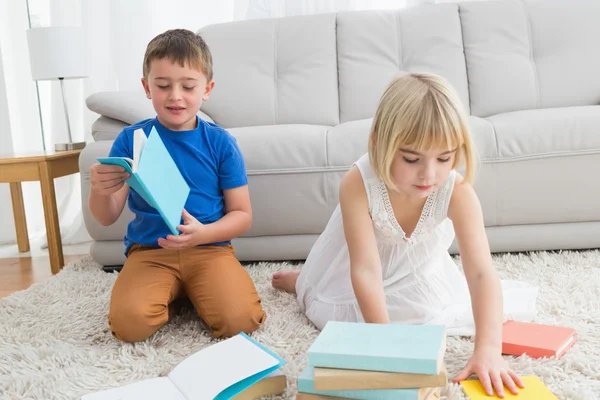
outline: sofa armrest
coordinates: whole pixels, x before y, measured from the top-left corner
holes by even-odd
[[[86,228],[91,237],[96,241],[111,240],[122,240],[126,232],[128,223],[135,217],[129,208],[125,206],[121,215],[115,223],[107,227],[102,226],[94,219],[89,210],[88,203],[90,187],[90,169],[93,164],[97,163],[97,158],[108,156],[114,140],[104,140],[102,141],[88,143],[81,153],[79,158],[79,162],[81,185],[81,197],[82,211]]]
[[[92,94],[86,98],[86,106],[92,111],[115,120],[125,122],[128,126],[142,120],[155,117],[156,113],[152,106],[151,101],[147,99],[143,91],[104,91]],[[199,110],[198,114],[203,120],[214,122],[210,116]]]

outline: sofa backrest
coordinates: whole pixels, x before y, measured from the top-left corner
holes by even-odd
[[[370,118],[374,115],[380,96],[393,77],[404,72],[429,72],[441,75],[447,79],[457,91],[466,109],[469,110],[469,95],[458,6],[454,4],[437,4],[391,11],[356,11],[339,13],[337,19],[337,32],[340,105],[340,118],[341,122]]]
[[[209,100],[203,104],[203,109],[217,123],[226,128],[265,125],[288,124],[338,125],[339,119],[336,50],[336,14],[323,14],[317,15],[244,21],[207,26],[198,32],[209,45],[213,57],[215,88]]]
[[[372,117],[384,88],[395,75],[405,72],[432,72],[443,76],[453,85],[470,114],[481,117],[519,110],[600,104],[600,53],[597,42],[600,37],[600,0],[488,0],[463,2],[456,4],[435,4],[397,10],[343,12],[339,13],[243,21],[206,26],[199,31],[212,49],[216,85],[210,99],[202,105],[202,111],[225,128],[286,124],[333,125]],[[128,123],[133,115],[140,117],[139,112],[128,112],[136,103],[125,99],[115,107],[103,98],[115,95],[111,93],[101,98],[95,95],[88,97],[88,108],[104,116]],[[154,115],[149,102],[142,96],[137,96],[145,103],[147,118]]]
[[[465,2],[460,4],[460,14],[467,65],[472,114],[481,117],[518,110],[600,104],[600,54],[598,41],[600,37],[600,0],[522,0],[512,1]]]

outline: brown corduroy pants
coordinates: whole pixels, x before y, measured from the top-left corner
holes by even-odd
[[[144,340],[153,334],[170,320],[170,304],[187,296],[195,308],[199,316],[212,331],[213,337],[226,337],[233,336],[241,332],[251,333],[264,323],[266,316],[254,284],[249,275],[236,258],[232,246],[200,246],[183,250],[171,250],[133,245],[129,252],[127,260],[113,287],[108,318],[111,331],[117,339],[127,342],[136,342]]]

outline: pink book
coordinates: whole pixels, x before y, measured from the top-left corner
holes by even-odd
[[[532,358],[553,357],[559,358],[576,342],[576,331],[571,328],[538,324],[534,323],[511,321],[504,322],[503,327],[502,353],[510,355],[519,356],[526,354]]]

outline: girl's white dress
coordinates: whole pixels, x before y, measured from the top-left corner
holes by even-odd
[[[370,165],[369,157],[367,153],[355,163],[360,170],[368,198],[369,208],[381,263],[385,298],[390,318],[393,323],[421,324],[445,324],[448,335],[472,336],[475,331],[468,287],[464,276],[447,251],[454,238],[453,224],[447,217],[448,207],[454,185],[456,173],[452,170],[446,182],[429,195],[413,234],[407,237],[395,218],[385,185],[382,180],[376,178]],[[322,329],[329,320],[364,322],[353,290],[350,274],[350,260],[343,230],[342,215],[338,205],[323,232],[314,245],[301,271],[296,284],[297,298],[301,308],[318,329]],[[530,321],[536,314],[537,288],[522,282],[512,281],[502,281],[505,318]]]

